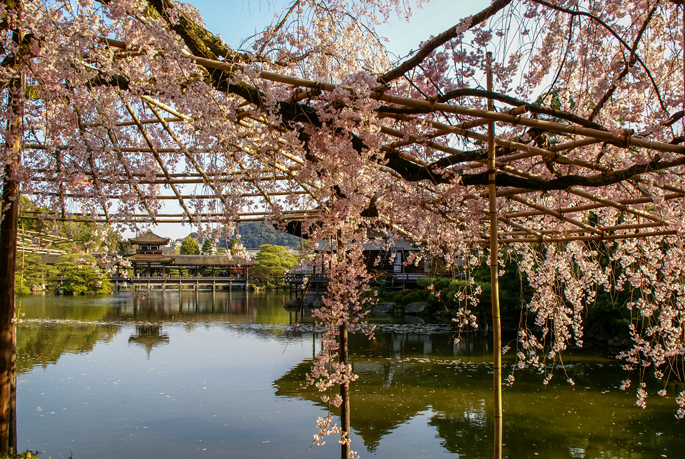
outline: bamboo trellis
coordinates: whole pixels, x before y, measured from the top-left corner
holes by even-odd
[[[178,202],[183,213],[155,212],[147,203],[143,213],[135,213],[119,219],[105,208],[99,213],[82,214],[79,210],[54,214],[23,214],[28,219],[51,218],[110,223],[165,223],[224,222],[224,211],[194,213],[186,206],[189,201],[217,201],[225,210],[230,206],[223,185],[239,182],[252,186],[253,192],[241,192],[229,197],[263,201],[268,206],[273,205],[273,199],[290,196],[311,196],[311,190],[321,186],[314,181],[299,183],[294,181],[292,172],[302,167],[304,159],[291,153],[274,151],[275,159],[258,174],[253,167],[259,163],[256,153],[249,172],[246,164],[234,164],[233,170],[205,171],[195,158],[197,154],[216,155],[222,152],[198,149],[190,152],[175,127],[192,121],[191,117],[150,96],[141,96],[135,101],[122,95],[122,117],[111,126],[135,129],[142,140],[126,146],[110,132],[111,147],[117,154],[123,168],[118,175],[106,175],[99,172],[95,161],[82,170],[99,192],[95,199],[116,201],[119,197],[104,190],[108,184],[127,185],[145,203],[148,196],[142,187],[161,186],[170,188],[173,193],[153,196],[157,200]],[[458,115],[465,121],[452,125],[429,120],[424,123],[432,128],[421,137],[404,134],[402,123],[415,122],[422,115],[408,115],[379,110],[378,117],[393,120],[395,127],[384,126],[380,129],[389,139],[384,151],[397,152],[402,159],[423,168],[428,163],[403,147],[421,146],[435,154],[459,156],[465,152],[452,146],[468,139],[488,143],[488,135],[477,128],[495,122],[502,132],[508,126],[525,126],[568,137],[568,141],[544,148],[494,135],[494,145],[509,149],[510,153],[498,157],[495,166],[498,172],[529,179],[546,180],[517,168],[517,161],[534,159],[572,166],[586,175],[612,173],[611,167],[598,162],[570,157],[567,153],[578,147],[606,142],[624,148],[643,148],[652,151],[682,155],[668,161],[660,160],[644,171],[630,177],[634,183],[651,184],[655,175],[667,169],[682,168],[685,163],[685,148],[679,145],[653,141],[627,133],[616,133],[565,123],[543,120],[530,116],[526,106],[515,107],[507,111],[496,111],[493,105],[487,110],[387,94],[387,88],[381,87],[370,93],[369,98],[387,103],[384,109],[395,107],[419,109],[429,114]],[[586,202],[565,208],[548,208],[534,198],[541,191],[504,185],[498,187],[500,243],[533,243],[623,239],[676,234],[677,230],[653,209],[654,197],[643,195],[616,201],[597,195],[595,187],[569,186],[563,189]],[[291,86],[293,103],[314,99],[324,92],[340,89],[338,85],[261,71],[259,79]],[[637,223],[600,228],[587,223],[587,212],[610,207],[637,217]],[[66,184],[60,184],[59,191],[37,186],[42,191],[28,192],[48,196],[59,196],[67,209],[71,200],[83,202],[85,195],[66,190]],[[73,145],[47,146],[34,142],[26,142],[23,149],[47,152],[46,147],[55,157],[55,163],[63,162]],[[322,211],[321,205],[310,199],[311,209],[288,210],[280,217],[284,220],[302,220]],[[159,171],[154,174],[136,172],[130,168],[131,159],[153,156]],[[455,176],[461,172],[484,167],[486,159],[461,160],[445,169]],[[531,228],[531,218],[548,216],[566,224],[558,230]],[[190,55],[196,64],[208,69],[234,71],[235,65]],[[37,185],[54,185],[55,176],[50,168],[35,168],[32,180]],[[231,213],[233,220],[249,221],[269,218],[269,212],[241,211]],[[658,185],[665,193],[660,199],[671,201],[685,199],[685,190],[667,185]],[[147,134],[147,126],[155,126],[167,134],[168,144],[157,145]],[[236,122],[246,127],[263,125],[265,121],[242,111]],[[166,157],[183,158],[189,172],[170,165]],[[80,128],[84,132],[101,126],[85,122]],[[107,45],[126,48],[124,43],[106,39]],[[201,191],[187,192],[191,186],[201,186]],[[481,243],[488,243],[486,226]],[[155,117],[144,116],[151,111]],[[425,187],[429,193],[433,184]]]

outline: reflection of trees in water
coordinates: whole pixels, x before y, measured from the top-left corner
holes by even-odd
[[[462,344],[455,347],[453,336],[443,333],[376,333],[376,339],[370,342],[367,337],[358,334],[350,335],[350,351],[353,371],[361,377],[351,385],[351,421],[353,430],[361,436],[367,449],[373,452],[378,446],[382,438],[420,413],[430,409],[439,410],[449,404],[458,403],[461,409],[474,413],[483,411],[483,401],[489,394],[489,386],[483,392],[475,379],[464,379],[462,389],[483,394],[477,397],[452,400],[454,393],[454,373],[459,371],[456,364],[446,365],[452,360],[443,360],[437,365],[431,359],[462,356],[466,348],[472,350],[481,346],[474,336],[469,346]],[[311,366],[311,360],[299,364],[274,383],[277,388],[276,395],[303,398],[324,407],[318,392],[311,388],[301,391],[300,386]],[[481,364],[472,364],[460,371],[487,373],[489,368]]]
[[[116,325],[83,324],[75,325],[51,324],[52,325],[23,324],[18,327],[17,334],[17,373],[22,374],[27,372],[37,365],[55,364],[63,353],[73,353],[77,354],[91,351],[97,342],[101,341],[106,342],[110,341],[119,330],[120,326]]]
[[[351,385],[351,425],[370,452],[378,448],[383,438],[418,415],[429,412],[429,425],[434,428],[442,446],[450,452],[468,457],[492,457],[493,443],[490,427],[494,421],[491,397],[492,371],[484,335],[474,335],[455,346],[452,335],[445,333],[378,333],[375,341],[369,342],[364,336],[352,335],[350,350],[353,369],[361,377]],[[673,411],[667,400],[652,399],[653,416],[635,407],[632,395],[614,389],[623,374],[619,366],[601,358],[570,355],[568,359],[573,363],[568,370],[576,380],[576,386],[567,385],[562,370],[549,386],[544,386],[539,375],[526,371],[518,371],[516,385],[505,389],[505,453],[512,457],[530,457],[533,452],[539,452],[541,457],[659,457],[660,439],[685,438],[673,418]],[[278,396],[304,399],[325,407],[315,389],[300,390],[300,385],[312,362],[307,359],[274,382]],[[512,369],[509,361],[504,371]]]
[[[122,320],[131,319],[138,321],[160,322],[185,321],[247,323],[287,323],[287,312],[283,310],[284,295],[280,292],[271,292],[265,295],[240,292],[232,292],[218,291],[214,293],[210,291],[184,291],[179,295],[178,291],[169,289],[165,292],[157,291],[150,292],[146,297],[139,302],[135,301],[132,294],[130,301],[118,311],[118,318]]]

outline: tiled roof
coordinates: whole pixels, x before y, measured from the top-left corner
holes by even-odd
[[[131,262],[142,263],[170,263],[173,261],[173,257],[156,254],[137,254],[127,258],[126,260]]]
[[[167,245],[171,238],[164,238],[155,234],[149,230],[147,232],[135,238],[129,238],[129,241],[133,244],[160,244]]]
[[[248,267],[254,266],[254,260],[249,260],[239,257],[229,257],[225,255],[172,255],[174,260],[173,264],[177,266],[239,266],[237,265]]]

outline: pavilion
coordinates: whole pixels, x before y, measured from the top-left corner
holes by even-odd
[[[254,266],[254,261],[239,257],[234,257],[229,254],[223,255],[175,255],[173,248],[167,246],[171,239],[162,237],[149,230],[145,233],[133,238],[129,238],[129,242],[135,246],[136,250],[135,254],[125,259],[133,265],[134,277],[143,276],[154,276],[165,277],[171,275],[175,269],[174,277],[181,277],[184,269],[198,277],[202,275],[202,270],[211,269],[211,277],[247,277],[250,267]]]

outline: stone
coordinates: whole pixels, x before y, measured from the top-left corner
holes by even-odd
[[[405,314],[419,314],[423,313],[426,307],[426,303],[424,302],[413,302],[415,303],[410,303],[406,305],[405,305],[403,309]]]
[[[381,303],[374,305],[371,311],[372,313],[377,314],[387,314],[391,313],[396,306],[396,304],[392,302],[387,302],[389,303]]]

